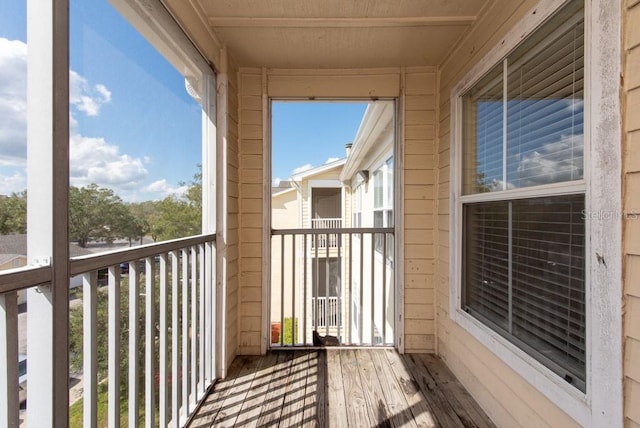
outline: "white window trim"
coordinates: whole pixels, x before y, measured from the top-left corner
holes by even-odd
[[[451,147],[450,240],[450,318],[488,348],[501,360],[582,426],[591,427],[623,425],[622,349],[622,220],[620,215],[613,215],[610,220],[597,222],[587,218],[585,224],[589,240],[585,243],[586,265],[586,310],[587,314],[586,393],[581,392],[503,337],[461,309],[462,217],[462,202],[472,202],[476,196],[461,197],[461,122],[462,118],[461,95],[511,51],[525,37],[531,33],[567,2],[556,0],[541,0],[454,88],[451,93],[451,119],[452,141]],[[620,90],[618,77],[621,73],[621,9],[620,2],[605,0],[585,0],[585,177],[583,181],[536,187],[536,195],[541,189],[554,195],[558,192],[573,193],[586,187],[585,208],[592,213],[622,211],[621,186],[621,151],[619,142],[621,141]],[[510,199],[530,194],[528,189],[520,189],[509,193]],[[614,143],[610,144],[591,144],[591,141]],[[606,265],[601,262],[604,256]]]

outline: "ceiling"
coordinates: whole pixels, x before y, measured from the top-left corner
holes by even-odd
[[[207,54],[207,43],[225,46],[240,66],[280,68],[367,68],[430,65],[437,65],[443,60],[449,50],[474,22],[487,0],[232,0],[164,0],[168,7],[184,28]]]

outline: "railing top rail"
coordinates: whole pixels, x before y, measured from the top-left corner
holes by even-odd
[[[357,234],[364,233],[362,234],[381,233],[394,233],[395,229],[392,227],[375,227],[373,228],[325,228],[303,229],[272,229],[271,234],[274,235],[312,235],[335,234]]]
[[[0,272],[0,294],[12,291],[17,291],[33,287],[38,285],[45,284],[51,281],[52,271],[51,266],[27,266],[18,268],[6,270]]]
[[[217,239],[215,234],[200,235],[138,246],[110,251],[98,254],[75,257],[71,258],[70,273],[74,275],[123,263],[174,251],[187,247],[203,244],[209,242],[213,242]]]
[[[74,275],[98,269],[173,251],[186,247],[203,244],[209,242],[215,242],[216,234],[206,234],[156,243],[147,244],[134,247],[114,250],[101,253],[70,258],[70,274]],[[12,291],[18,291],[51,282],[52,274],[52,268],[48,266],[28,266],[0,271],[0,294]]]

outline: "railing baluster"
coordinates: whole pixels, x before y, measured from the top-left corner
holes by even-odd
[[[381,300],[382,336],[382,346],[386,343],[386,305],[385,306],[386,298],[386,270],[387,248],[387,234],[383,233],[383,246],[382,269],[382,296]]]
[[[330,291],[330,266],[329,249],[329,245],[326,245],[325,248],[325,305],[324,310],[325,330],[325,334],[329,335],[329,325],[327,318],[327,302]],[[329,237],[328,232],[325,236],[325,243],[328,243]]]
[[[358,322],[359,328],[359,344],[362,345],[363,344],[364,314],[363,316],[364,302],[363,300],[364,296],[364,243],[364,236],[362,232],[360,234],[360,275],[359,298],[359,318]]]
[[[348,328],[348,343],[352,345],[352,329],[353,325],[352,318],[353,317],[351,304],[352,300],[352,286],[353,276],[352,272],[353,262],[353,253],[352,249],[353,245],[353,237],[352,233],[348,233],[348,245],[349,251],[348,270],[349,268],[348,277],[348,297],[346,310],[347,310],[349,314],[348,319],[348,323],[345,328]]]
[[[119,266],[110,266],[108,269],[108,340],[109,344],[108,351],[108,426],[111,428],[118,428],[120,425],[120,329],[120,277]]]
[[[156,331],[155,324],[156,320],[155,313],[155,259],[148,256],[145,260],[145,328],[146,332],[145,351],[145,427],[153,427],[155,424],[155,335]]]
[[[371,282],[370,280],[371,288],[371,300],[370,304],[371,308],[371,345],[375,345],[375,250],[376,252],[375,244],[375,240],[376,234],[372,232],[371,237]]]
[[[285,235],[281,235],[280,243],[281,245],[281,287],[280,314],[281,318],[280,331],[280,345],[282,346],[284,343],[284,332],[285,328],[284,321],[284,305],[285,271]]]
[[[159,292],[159,387],[159,427],[167,427],[169,421],[168,406],[168,372],[167,367],[169,362],[168,357],[168,289],[169,276],[168,267],[168,255],[164,253],[160,255]]]
[[[190,359],[190,399],[190,408],[195,408],[195,404],[197,401],[197,354],[198,336],[197,327],[198,323],[197,318],[197,310],[198,306],[197,301],[197,288],[198,268],[197,264],[198,260],[195,246],[190,247],[190,262],[191,272],[190,285],[191,289],[190,292],[191,302],[190,309],[191,313],[190,340],[191,344]]]
[[[182,346],[182,374],[182,406],[183,411],[181,420],[181,425],[189,413],[189,400],[190,380],[188,363],[189,361],[189,301],[189,253],[186,247],[181,250],[182,263],[181,267],[182,283],[181,287],[182,297],[182,336],[181,340]]]
[[[292,345],[297,343],[296,339],[297,335],[296,316],[295,307],[296,301],[295,296],[296,298],[295,289],[296,291],[295,270],[295,266],[296,258],[295,260],[296,247],[295,243],[296,235],[291,233],[292,249]]]
[[[172,425],[175,427],[179,426],[180,420],[180,400],[181,396],[180,392],[181,380],[179,376],[180,372],[179,353],[179,334],[180,330],[179,321],[179,283],[180,277],[178,251],[172,251],[171,254],[172,267],[171,271],[172,289],[171,302],[172,316],[171,330],[172,334],[172,362],[171,366],[172,386]]]
[[[215,377],[213,373],[214,369],[213,334],[214,334],[213,323],[215,303],[215,279],[213,275],[214,258],[213,254],[213,245],[207,242],[205,245],[205,293],[205,342],[205,377],[207,383],[211,382]]]
[[[342,286],[341,282],[344,275],[340,274],[340,280],[338,283],[337,297],[336,306],[335,310],[338,315],[336,315],[336,322],[333,324],[337,325],[337,336],[342,344],[343,343],[341,320],[340,312],[341,308],[342,292]],[[342,234],[338,234],[340,235],[336,235],[337,239],[338,265],[342,272],[342,261],[341,248]]]
[[[97,402],[98,404],[97,387],[98,382],[97,373],[98,369],[97,360],[97,351],[98,347],[97,340],[97,271],[93,271],[83,274],[83,426],[91,428],[97,427]]]
[[[205,300],[205,294],[204,290],[205,280],[205,246],[201,243],[198,247],[198,262],[199,272],[198,276],[199,294],[199,309],[198,313],[199,325],[198,335],[199,341],[198,348],[199,352],[198,359],[198,375],[197,402],[204,395],[205,385]]]
[[[303,234],[303,272],[303,293],[304,297],[303,300],[303,335],[302,333],[303,340],[303,344],[306,345],[307,343],[307,234]]]
[[[18,376],[18,324],[17,301],[17,292],[8,292],[0,295],[0,427],[18,427],[19,423],[19,409]]]
[[[128,427],[137,427],[139,424],[139,382],[138,378],[139,362],[139,318],[139,288],[138,259],[129,263],[129,338],[128,361],[129,365],[128,370],[128,382],[129,386],[128,393]]]

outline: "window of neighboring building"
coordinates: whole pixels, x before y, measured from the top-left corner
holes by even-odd
[[[389,158],[382,166],[375,171],[373,175],[374,189],[374,227],[393,227],[393,158]],[[384,236],[381,234],[375,234],[375,250],[382,253],[384,244]],[[390,239],[387,239],[387,255],[391,256],[390,245]]]
[[[461,309],[504,337],[581,391],[585,391],[586,379],[585,226],[585,202],[583,117],[584,87],[584,6],[582,0],[573,0],[534,32],[462,95],[462,152],[461,196],[457,199],[462,212]]]
[[[362,200],[363,186],[361,182],[356,188],[354,193],[353,204],[354,208],[353,211],[353,227],[358,228],[362,227]]]

